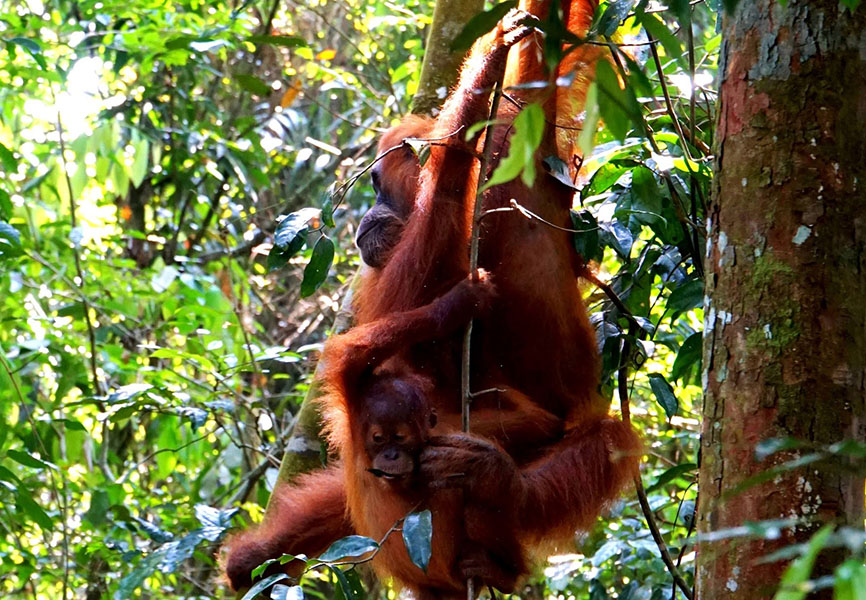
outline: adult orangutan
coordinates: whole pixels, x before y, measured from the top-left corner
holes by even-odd
[[[473,535],[516,540],[518,555],[571,538],[576,530],[587,527],[628,482],[637,470],[639,443],[630,427],[608,416],[606,404],[597,393],[598,363],[593,336],[576,282],[586,266],[574,250],[569,234],[512,211],[490,212],[483,222],[480,261],[491,277],[469,277],[468,250],[472,206],[479,173],[479,139],[463,140],[466,129],[487,117],[491,89],[503,75],[508,47],[523,39],[518,70],[527,73],[522,81],[538,79],[540,60],[532,53],[538,42],[528,29],[509,25],[493,41],[477,45],[463,69],[459,84],[435,119],[412,118],[385,135],[379,148],[388,149],[407,136],[431,139],[430,156],[422,168],[407,148],[390,153],[377,165],[374,177],[380,210],[359,231],[359,246],[373,248],[373,269],[364,276],[355,307],[360,326],[330,341],[325,350],[325,417],[330,439],[341,458],[335,465],[277,489],[266,522],[229,540],[226,572],[234,588],[248,585],[252,568],[283,553],[315,555],[338,538],[353,532],[380,540],[399,519],[420,506],[433,512],[433,554],[426,573],[411,562],[400,539],[390,536],[373,561],[376,569],[414,590],[420,599],[449,598],[464,594],[467,577],[508,591],[527,568],[522,561],[506,566],[488,551],[463,553],[464,511],[477,515]],[[364,405],[392,402],[422,394],[439,418],[412,468],[412,476],[425,484],[411,493],[370,471],[377,470],[366,447]],[[550,176],[540,176],[530,190],[518,180],[488,189],[483,198],[484,210],[508,207],[513,199],[549,223],[568,228],[572,190]],[[473,390],[495,390],[473,400],[471,435],[460,433],[460,329],[475,317],[472,363]],[[542,100],[549,123],[537,159],[557,153],[557,107],[563,105],[557,92]],[[586,32],[594,0],[571,0],[562,9],[571,31]],[[499,125],[493,137],[492,170],[507,149],[510,127]],[[503,101],[497,120],[509,123],[520,108]],[[529,7],[536,16],[550,10],[549,3],[532,2]]]

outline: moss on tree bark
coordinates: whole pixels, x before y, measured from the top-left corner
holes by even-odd
[[[709,238],[706,261],[703,428],[698,527],[704,534],[763,520],[794,517],[804,521],[782,529],[779,539],[748,541],[733,539],[701,543],[698,554],[697,597],[752,600],[773,597],[787,562],[756,564],[756,559],[783,546],[808,540],[820,522],[863,525],[863,478],[826,461],[790,470],[759,484],[742,486],[751,478],[809,451],[799,450],[775,454],[759,462],[754,454],[757,443],[773,438],[797,438],[822,449],[845,438],[863,440],[866,391],[866,197],[866,11],[849,12],[834,1],[791,1],[785,7],[771,0],[742,1],[734,14],[724,20],[715,190],[708,220]],[[826,574],[833,559],[830,555],[818,563],[818,574]]]

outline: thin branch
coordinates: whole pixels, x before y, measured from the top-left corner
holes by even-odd
[[[673,207],[684,236],[688,243],[693,266],[699,277],[704,277],[703,265],[698,246],[694,244],[689,228],[688,217],[684,209],[682,200],[677,190],[672,177],[668,171],[660,171],[660,175],[664,180],[672,199]],[[608,36],[611,53],[619,73],[623,80],[627,80],[627,73],[619,55],[619,51],[612,43]],[[642,119],[645,130],[644,134],[656,154],[663,154],[655,139],[653,131],[645,119]],[[656,47],[651,45],[651,50],[657,55]]]
[[[652,536],[660,552],[663,561],[676,584],[688,600],[693,600],[695,595],[677,568],[658,527],[639,473],[634,476],[634,483],[641,508]],[[630,424],[630,407],[628,389],[628,361],[622,357],[627,357],[630,352],[630,343],[628,337],[623,340],[621,351],[621,362],[617,377],[618,385],[618,392],[622,414],[622,418],[625,423]],[[635,321],[634,317],[610,286],[605,284],[599,286],[617,307],[625,314],[631,317],[632,323],[629,328],[630,337],[636,337]],[[591,278],[594,283],[600,283],[597,279]]]

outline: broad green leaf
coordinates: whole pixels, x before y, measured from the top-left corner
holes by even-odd
[[[134,157],[133,162],[129,169],[129,176],[132,183],[133,187],[139,187],[143,181],[149,170],[149,142],[145,137],[133,142],[134,152]]]
[[[683,463],[670,468],[663,472],[656,480],[656,481],[646,488],[647,493],[651,492],[662,487],[671,481],[687,473],[693,472],[697,469],[697,465],[694,463]]]
[[[337,586],[335,592],[335,600],[363,600],[363,589],[360,584],[357,574],[354,570],[349,570],[345,571],[336,566],[329,565],[328,568],[334,575],[337,580]]]
[[[409,514],[404,520],[402,531],[403,540],[410,558],[414,564],[426,572],[432,553],[432,513],[428,510]]]
[[[835,527],[831,524],[827,524],[812,536],[804,553],[790,564],[783,575],[778,590],[774,596],[773,600],[803,600],[810,590],[810,586],[806,585],[817,557],[820,552],[825,546]]]
[[[120,580],[117,590],[113,593],[113,600],[125,600],[132,597],[135,591],[139,588],[146,578],[152,575],[158,566],[162,557],[157,553],[152,553],[139,561],[135,568]]]
[[[25,513],[45,531],[50,533],[54,528],[54,522],[38,503],[33,499],[28,491],[21,489],[17,495],[17,505],[19,509]]]
[[[336,541],[323,553],[317,559],[326,562],[333,562],[348,558],[353,558],[362,556],[379,548],[379,544],[374,540],[365,536],[355,535],[351,535],[340,539]]]
[[[262,592],[275,583],[284,580],[289,579],[289,576],[285,573],[279,573],[267,577],[255,583],[240,600],[252,600]]]
[[[270,95],[272,89],[263,81],[259,78],[252,75],[244,74],[235,74],[235,80],[237,81],[241,88],[253,94],[263,97]]]
[[[17,37],[7,40],[7,48],[9,44],[21,47],[26,50],[43,70],[47,70],[47,64],[42,52],[42,48],[39,43],[31,39],[22,37]]]
[[[0,221],[0,259],[13,257],[19,255],[23,252],[20,240],[20,235],[17,229],[6,222]]]
[[[107,401],[110,403],[125,402],[133,399],[139,395],[153,388],[152,384],[142,383],[133,383],[116,389],[108,394]],[[159,349],[150,355],[154,358],[167,357],[164,349]],[[172,352],[172,359],[180,354]]]
[[[107,491],[103,489],[92,490],[89,507],[84,517],[93,524],[98,526],[106,522],[106,516],[111,505],[110,497]]]
[[[683,54],[683,49],[680,40],[673,34],[659,17],[653,13],[645,13],[640,17],[641,23],[650,35],[654,38],[660,41],[666,52],[670,58],[679,60]]]
[[[13,211],[13,206],[9,194],[4,190],[0,188],[0,222],[4,219],[11,219]]]
[[[634,243],[634,237],[628,227],[618,220],[615,220],[608,223],[599,223],[600,239],[608,246],[614,249],[621,258],[626,259],[630,257],[632,248]]]
[[[518,114],[513,123],[513,133],[509,141],[509,154],[499,164],[489,180],[484,184],[483,189],[511,181],[519,175],[526,186],[531,188],[535,179],[535,153],[539,146],[543,136],[545,124],[544,112],[541,106],[535,102],[528,105]]]
[[[598,33],[602,36],[612,36],[615,32],[619,25],[627,16],[631,11],[635,4],[635,0],[615,0],[608,3],[598,23],[597,28]]]
[[[662,374],[649,374],[649,379],[652,390],[658,402],[663,408],[668,418],[675,416],[678,412],[679,404],[672,388]]]
[[[688,337],[681,346],[678,352],[671,370],[671,380],[677,381],[686,375],[693,366],[701,361],[702,355],[702,332],[696,332]]]
[[[543,159],[542,163],[547,173],[562,184],[574,191],[578,191],[578,188],[573,181],[567,164],[557,156],[548,156]]]
[[[144,519],[137,517],[133,517],[133,519],[151,540],[161,544],[171,541],[174,537],[171,533],[162,529],[156,525]]]
[[[159,273],[155,273],[151,278],[151,286],[154,291],[159,294],[168,290],[172,283],[177,279],[180,274],[177,268],[171,265],[166,265]]]
[[[860,559],[848,559],[836,568],[835,572],[834,595],[834,600],[866,600],[866,567]]]
[[[333,260],[335,253],[335,247],[333,241],[328,237],[323,235],[315,244],[310,260],[304,271],[304,276],[301,285],[301,296],[305,297],[309,296],[317,290],[325,280]]]
[[[7,174],[16,172],[18,167],[18,162],[11,150],[1,143],[0,144],[0,162],[4,168]]]
[[[274,233],[274,245],[270,252],[267,263],[268,269],[273,270],[283,266],[300,250],[304,243],[306,234],[309,230],[310,221],[317,218],[322,213],[319,209],[308,207],[291,213],[280,221]]]
[[[296,36],[280,35],[255,35],[247,38],[247,41],[257,44],[267,44],[284,47],[295,48],[306,46],[308,45],[304,39]]]
[[[468,50],[476,40],[493,29],[509,10],[517,6],[517,0],[508,0],[495,5],[487,11],[481,12],[470,19],[452,42],[450,48],[451,52],[462,52]]]
[[[591,156],[595,143],[595,135],[597,131],[600,117],[599,98],[598,86],[595,81],[588,87],[585,103],[585,114],[580,133],[578,137],[578,145],[584,157]]]
[[[7,451],[7,457],[22,465],[29,467],[39,469],[50,468],[53,466],[48,463],[36,458],[30,454],[16,450],[11,449]]]
[[[640,105],[637,100],[631,87],[621,87],[619,78],[611,65],[608,61],[599,61],[596,68],[596,81],[598,88],[598,103],[601,117],[614,136],[623,142],[628,134],[630,122],[641,136],[644,132],[643,117]]]
[[[702,280],[695,279],[687,282],[675,288],[668,298],[667,306],[668,310],[678,313],[684,312],[703,305],[704,288]]]
[[[580,256],[586,261],[597,261],[602,259],[602,250],[600,245],[599,232],[600,231],[598,223],[594,215],[589,210],[572,210],[570,213],[572,224],[572,228],[576,231],[572,234],[574,247]]]
[[[581,189],[581,196],[584,200],[589,197],[603,193],[612,187],[629,169],[616,163],[609,162],[604,164],[595,171],[587,184]]]

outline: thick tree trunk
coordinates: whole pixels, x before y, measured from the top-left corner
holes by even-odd
[[[866,9],[850,12],[833,0],[792,0],[785,7],[771,0],[743,0],[733,15],[725,19],[722,54],[716,188],[710,209],[705,312],[704,395],[698,531],[704,534],[763,520],[796,517],[814,521],[785,529],[775,541],[731,539],[702,543],[698,550],[697,597],[751,600],[772,597],[787,563],[756,564],[756,559],[782,546],[807,540],[820,522],[831,522],[863,527],[864,479],[842,469],[841,459],[790,470],[772,480],[740,489],[743,482],[771,467],[805,454],[809,450],[787,451],[759,462],[754,455],[758,441],[788,436],[824,447],[845,438],[864,439],[866,340],[866,50]],[[830,560],[823,560],[817,570],[827,572]]]
[[[484,5],[484,0],[437,0],[427,41],[420,79],[419,87],[413,99],[413,112],[420,114],[430,113],[441,105],[450,90],[456,83],[460,68],[465,57],[466,52],[451,52],[450,45],[470,19],[481,11]]]

